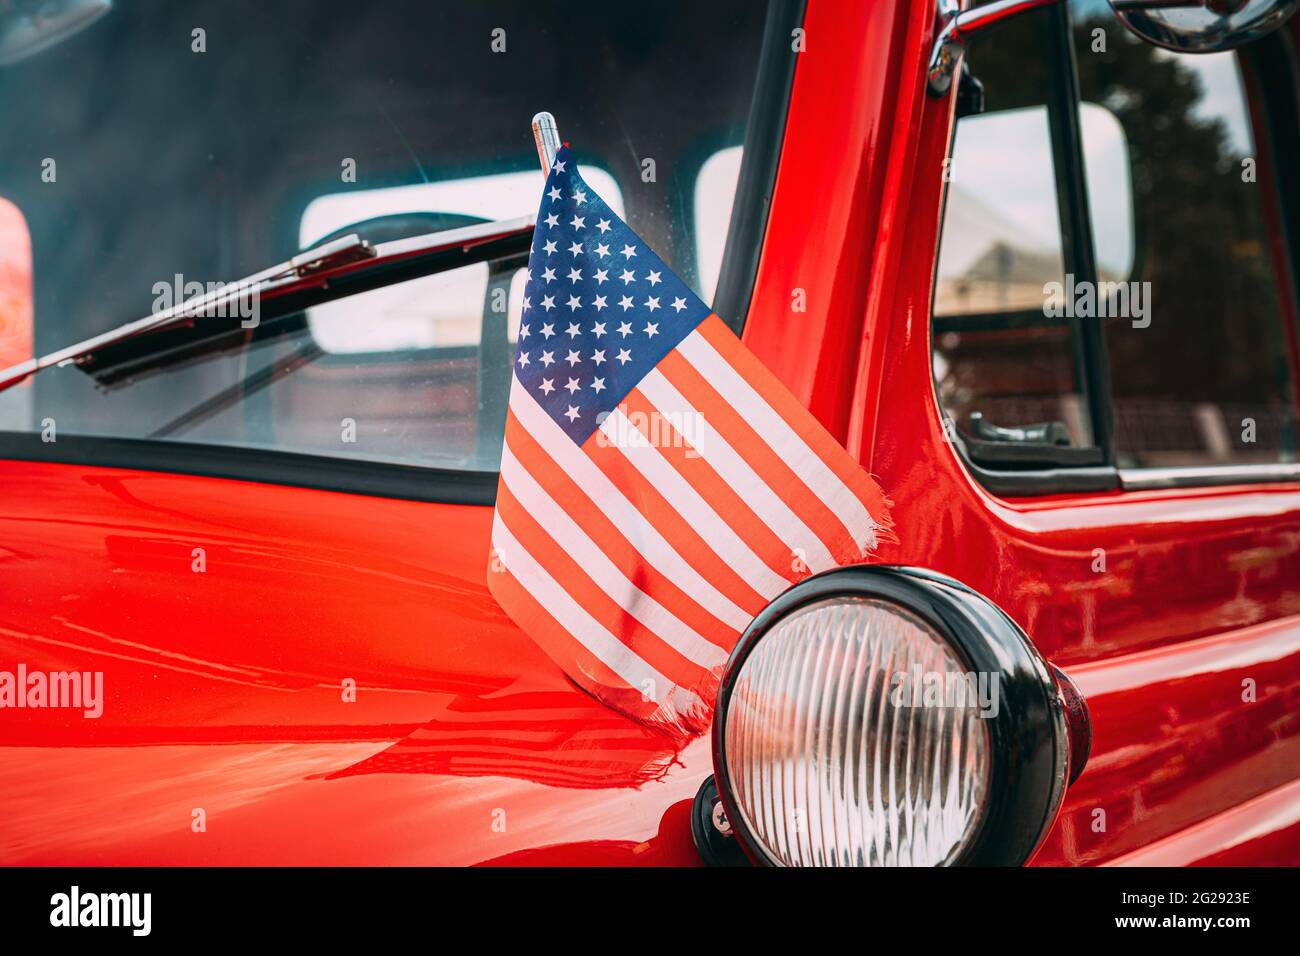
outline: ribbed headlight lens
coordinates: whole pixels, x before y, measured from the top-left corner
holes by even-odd
[[[879,599],[839,596],[802,606],[772,626],[739,666],[732,685],[722,729],[727,778],[742,828],[770,862],[784,865],[931,866],[951,862],[976,832],[990,791],[990,739],[974,677],[942,636],[906,608]]]

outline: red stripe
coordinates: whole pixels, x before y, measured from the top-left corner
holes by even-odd
[[[498,571],[490,570],[488,576],[489,589],[498,602],[519,628],[535,641],[555,662],[562,662],[561,669],[599,700],[640,720],[654,722],[660,705],[653,701],[643,701],[640,691],[630,692],[625,681],[606,666],[559,623],[507,569]]]
[[[733,406],[724,399],[679,351],[673,350],[659,365],[660,372],[704,417],[711,428],[735,450],[754,471],[817,536],[840,564],[855,561],[860,557],[852,533],[832,510],[797,475]]]
[[[583,450],[644,517],[686,561],[734,603],[751,616],[757,615],[768,602],[756,591],[719,556],[649,481],[630,463],[619,449],[609,444],[602,445],[599,440],[605,434],[598,429],[582,446]]]
[[[496,506],[498,517],[527,551],[569,594],[585,611],[624,645],[674,683],[693,688],[703,680],[709,671],[683,657],[661,637],[631,615],[602,589],[568,553],[532,516],[512,495],[503,480],[499,487]],[[663,693],[668,688],[658,688],[657,692]]]
[[[659,414],[656,407],[635,387],[626,397],[620,408],[628,419],[673,467],[701,496],[707,504],[749,547],[774,573],[794,584],[803,576],[793,570],[793,556],[790,548],[749,506],[703,457],[698,454],[672,424]],[[649,423],[649,416],[657,416],[654,428]]]
[[[695,631],[724,650],[730,650],[738,635],[732,627],[718,619],[692,599],[666,576],[648,564],[638,550],[604,513],[597,502],[569,476],[526,429],[511,414],[506,427],[506,444],[519,462],[625,576]]]
[[[886,532],[890,525],[888,514],[889,501],[879,487],[822,426],[742,343],[716,315],[711,315],[696,328],[702,337],[785,419],[808,446],[841,480],[863,504],[882,532]]]

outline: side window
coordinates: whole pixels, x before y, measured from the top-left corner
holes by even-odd
[[[697,266],[701,295],[704,301],[712,303],[720,275],[726,239],[735,198],[743,153],[742,145],[722,148],[710,155],[701,166],[696,178],[693,203]]]
[[[1101,463],[1084,379],[1079,321],[1045,308],[1045,289],[1063,288],[1073,267],[1074,229],[1062,183],[1067,171],[1061,152],[1062,102],[1052,68],[1052,49],[1046,41],[1054,26],[1048,9],[1024,15],[974,42],[967,61],[983,90],[983,111],[958,118],[951,154],[945,166],[946,196],[933,306],[935,379],[949,434],[959,439],[969,458],[978,466],[993,470]]]
[[[1113,217],[1093,216],[1099,271],[1131,260],[1141,308],[1130,307],[1131,315],[1104,318],[1113,400],[1114,438],[1117,467],[1155,467],[1292,462],[1296,460],[1296,404],[1293,390],[1284,279],[1288,273],[1272,171],[1282,167],[1261,156],[1255,127],[1264,107],[1246,88],[1242,53],[1174,54],[1139,40],[1118,23],[1107,7],[1072,0],[1080,97],[1103,107],[1122,129],[1129,146],[1133,235],[1116,230]],[[1106,181],[1088,180],[1092,206],[1115,207],[1130,200]]]
[[[1128,475],[1142,469],[1289,463],[1296,461],[1295,342],[1288,255],[1277,191],[1277,158],[1266,155],[1265,107],[1251,81],[1248,56],[1260,51],[1193,55],[1162,50],[1133,37],[1102,3],[1075,1],[1019,18],[971,45],[966,66],[983,87],[984,110],[958,119],[950,160],[933,309],[935,385],[948,428],[976,469],[1018,473],[1028,489],[1036,473],[1051,468],[1060,488],[1071,485],[1065,467]],[[1280,118],[1294,130],[1295,115]]]

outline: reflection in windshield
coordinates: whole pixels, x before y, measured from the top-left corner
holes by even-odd
[[[369,293],[365,321],[357,323],[355,307],[347,302],[328,303],[308,310],[308,325],[318,344],[328,353],[372,353],[450,346],[478,345],[481,336],[482,312],[489,281],[488,265],[479,264]],[[539,169],[378,189],[334,192],[312,200],[303,212],[299,233],[302,249],[353,224],[381,216],[426,212],[505,220],[534,215],[545,180]],[[582,174],[602,196],[609,194],[611,207],[622,216],[625,212],[621,191],[608,171],[580,164]],[[502,304],[516,305],[508,313],[517,329],[519,311],[516,304],[502,298]]]
[[[31,243],[26,223],[21,213],[13,203],[0,198],[0,368],[10,367],[33,357]],[[31,414],[31,382],[24,382],[0,394],[0,429],[25,427]]]
[[[1118,118],[1131,148],[1133,199],[1138,239],[1133,259],[1142,280],[1151,282],[1154,318],[1147,329],[1123,322],[1106,323],[1117,444],[1122,466],[1206,465],[1296,460],[1296,419],[1286,361],[1286,344],[1275,267],[1270,248],[1268,160],[1257,153],[1240,54],[1177,54],[1150,45],[1129,34],[1106,8],[1074,0],[1075,36],[1081,96],[1105,106]],[[1092,30],[1105,30],[1110,42],[1106,54],[1091,54]],[[1098,248],[1109,241],[1104,222],[1096,225]]]
[[[288,258],[325,233],[386,211],[420,211],[494,219],[536,212],[539,174],[529,122],[539,109],[552,111],[595,185],[679,275],[699,290],[705,265],[719,259],[727,228],[700,224],[690,201],[708,158],[744,142],[767,4],[744,0],[665,1],[650,24],[641,8],[586,0],[532,0],[490,5],[396,1],[367,7],[363,28],[346,0],[283,0],[275,5],[210,0],[189,4],[120,4],[46,51],[0,69],[0,197],[20,209],[31,230],[35,353],[47,353],[150,313],[156,282],[225,282]],[[258,329],[244,354],[218,356],[104,392],[75,370],[52,369],[0,398],[1,427],[35,430],[46,416],[58,420],[60,435],[150,436],[490,469],[499,450],[501,410],[522,286],[515,264],[501,263],[416,287],[312,310],[299,331]],[[179,428],[175,422],[233,388],[237,404]],[[293,370],[240,395],[240,382],[273,366],[271,354]],[[494,53],[490,39],[505,18],[507,53]],[[324,356],[290,361],[309,345]],[[30,405],[13,411],[19,392]]]

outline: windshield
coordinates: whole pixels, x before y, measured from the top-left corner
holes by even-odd
[[[588,181],[709,302],[718,281],[760,51],[766,5],[749,0],[626,6],[579,2],[457,3],[399,2],[365,5],[319,0],[264,4],[234,0],[185,4],[124,0],[62,0],[79,28],[21,56],[8,55],[24,3],[0,9],[0,238],[0,366],[42,354],[175,304],[213,284],[257,271],[356,223],[404,216],[406,233],[535,214],[542,182],[528,121],[541,108],[553,112]],[[287,323],[248,328],[246,346],[104,390],[74,368],[53,368],[0,395],[0,430],[204,442],[491,471],[497,463],[524,262],[507,260],[478,264],[314,307]]]

